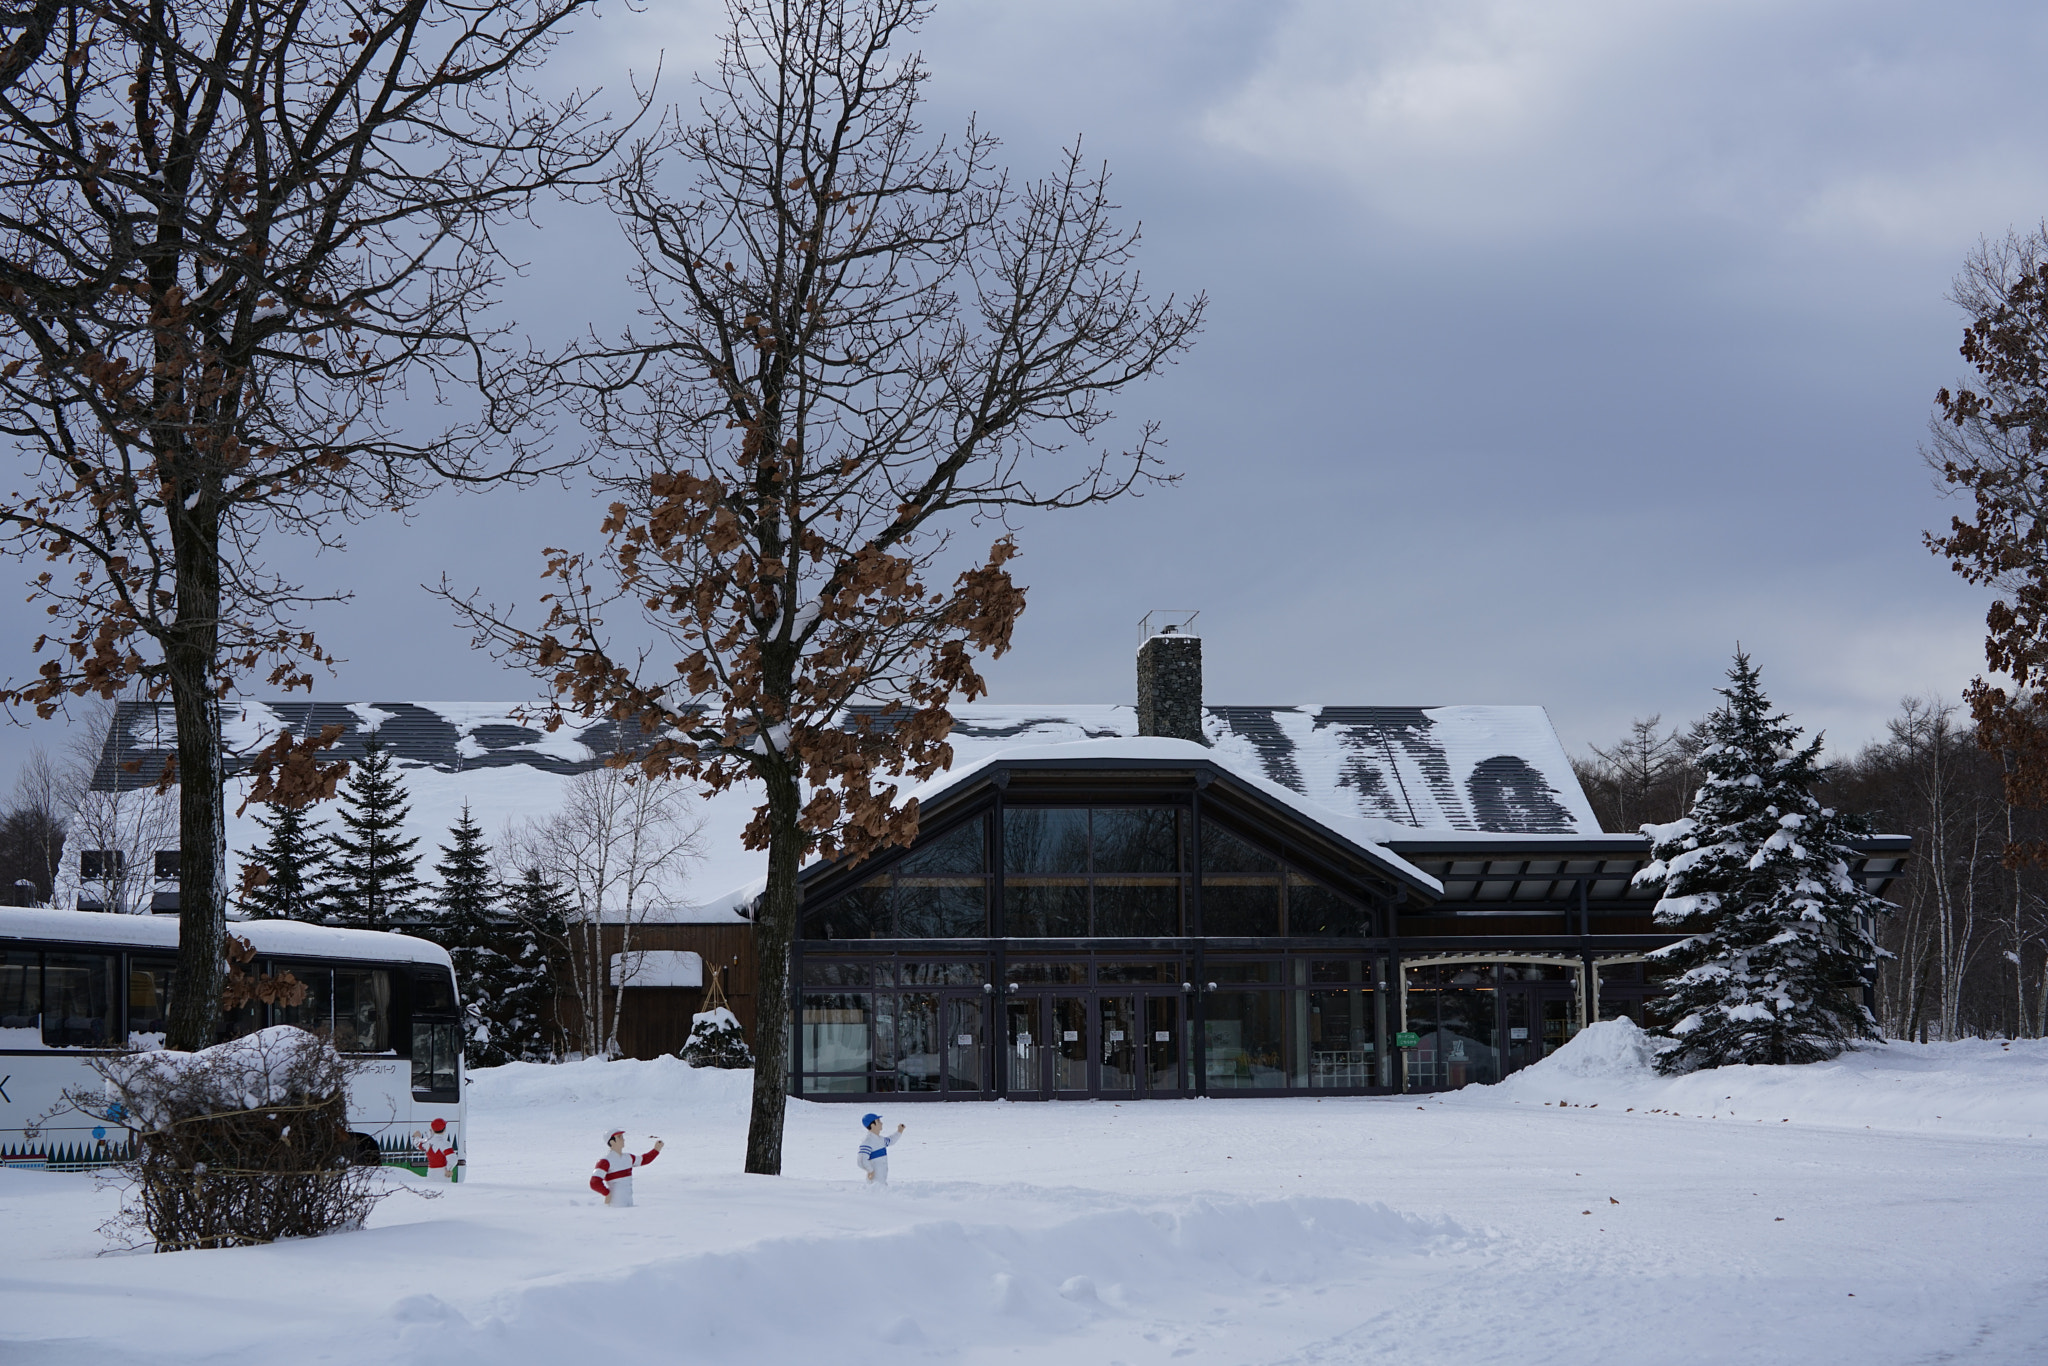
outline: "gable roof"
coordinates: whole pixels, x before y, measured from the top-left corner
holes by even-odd
[[[1489,833],[1554,837],[1598,834],[1599,827],[1543,708],[1532,706],[1372,707],[1304,706],[1209,706],[1203,715],[1209,760],[1286,793],[1329,822],[1363,821],[1374,844],[1410,830],[1470,839]],[[512,820],[545,816],[557,808],[568,776],[595,768],[629,742],[630,729],[611,722],[568,724],[551,734],[519,718],[517,705],[464,702],[247,702],[227,708],[223,736],[233,753],[250,754],[284,727],[301,736],[340,724],[337,757],[358,759],[372,734],[385,744],[404,777],[412,809],[404,834],[416,837],[429,863],[465,804],[493,842]],[[1135,708],[1121,705],[1025,705],[978,703],[956,707],[953,770],[932,780],[940,785],[1000,751],[1086,741],[1138,739]],[[690,898],[719,919],[729,918],[727,891],[760,877],[765,856],[744,848],[740,836],[760,798],[754,784],[743,784],[699,803],[706,855],[691,878]],[[152,786],[175,742],[170,704],[127,702],[119,707],[92,784],[103,792]],[[231,797],[227,833],[231,850],[244,853],[261,841],[252,811],[236,817]]]

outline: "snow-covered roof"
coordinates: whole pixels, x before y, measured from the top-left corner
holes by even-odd
[[[1599,827],[1544,710],[1536,706],[1363,707],[1299,706],[1209,706],[1204,712],[1205,758],[1279,794],[1344,838],[1372,846],[1419,831],[1450,839],[1506,834],[1542,839],[1599,833]],[[605,721],[546,733],[510,704],[430,702],[376,703],[235,703],[225,719],[229,748],[248,754],[286,726],[299,736],[339,724],[338,757],[359,758],[373,733],[387,747],[403,777],[412,808],[406,828],[429,864],[465,805],[493,841],[514,821],[547,815],[559,807],[565,780],[633,743],[629,728]],[[933,781],[944,788],[1000,753],[1047,749],[1079,757],[1081,742],[1139,741],[1135,707],[1120,705],[1028,705],[982,703],[956,706],[952,769]],[[736,923],[764,869],[764,855],[744,848],[740,836],[760,799],[756,785],[743,784],[699,803],[704,856],[691,875],[687,903],[654,916],[673,922]],[[172,748],[174,729],[168,704],[123,703],[94,780],[102,791],[154,782]],[[252,812],[236,817],[230,804],[229,848],[247,852],[262,838]]]
[[[247,939],[259,953],[283,957],[314,956],[349,960],[451,964],[447,950],[429,941],[401,934],[339,928],[279,920],[234,922],[229,931]],[[56,909],[0,907],[0,940],[15,938],[139,948],[176,949],[179,937],[179,918],[174,915],[119,915]]]
[[[1204,736],[1217,761],[1260,775],[1328,810],[1420,829],[1527,834],[1594,834],[1601,829],[1542,706],[1383,707],[1299,705],[1295,706],[1213,706],[1204,708]],[[955,708],[955,768],[994,747],[1138,736],[1136,709],[1129,706],[1026,706],[975,704]]]

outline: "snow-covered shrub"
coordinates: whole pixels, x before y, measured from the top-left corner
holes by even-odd
[[[360,1165],[359,1141],[346,1124],[346,1088],[353,1066],[324,1039],[293,1026],[276,1026],[192,1054],[165,1050],[108,1055],[93,1063],[106,1088],[103,1096],[73,1095],[72,1103],[136,1131],[135,1155],[124,1167],[131,1195],[107,1231],[130,1242],[149,1241],[159,1251],[240,1246],[359,1227],[386,1190],[373,1165]]]
[[[712,1010],[694,1015],[690,1034],[681,1051],[681,1057],[692,1066],[741,1069],[754,1067],[754,1059],[735,1016],[727,1008],[717,1007]]]

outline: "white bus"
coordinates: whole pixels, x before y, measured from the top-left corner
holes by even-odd
[[[42,909],[0,908],[0,1164],[70,1170],[99,1166],[125,1157],[133,1136],[114,1122],[65,1107],[63,1093],[100,1087],[87,1059],[96,1052],[162,1043],[169,1013],[179,929],[176,915],[129,915]],[[435,944],[400,934],[349,930],[285,921],[246,921],[228,927],[255,947],[257,972],[289,972],[309,989],[299,1007],[251,1005],[222,1020],[221,1039],[287,1023],[320,1031],[361,1066],[350,1088],[347,1110],[360,1161],[412,1165],[424,1161],[411,1136],[443,1118],[455,1162],[464,1151],[465,1109],[459,1006],[449,953]]]

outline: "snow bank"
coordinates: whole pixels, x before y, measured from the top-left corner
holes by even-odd
[[[745,1120],[751,1104],[752,1070],[695,1068],[676,1057],[667,1055],[648,1061],[615,1061],[589,1060],[560,1064],[513,1063],[469,1072],[470,1108],[495,1113],[524,1110],[572,1113],[579,1107],[605,1107],[605,1112],[668,1114],[680,1110],[705,1119]]]
[[[411,1329],[395,1351],[379,1346],[377,1359],[496,1366],[552,1365],[610,1354],[706,1364],[827,1360],[843,1364],[898,1361],[903,1355],[950,1356],[998,1340],[1013,1349],[1086,1333],[1119,1318],[1146,1324],[1170,1304],[1184,1309],[1213,1297],[1242,1295],[1248,1287],[1307,1286],[1364,1272],[1369,1258],[1422,1251],[1441,1231],[1376,1205],[1326,1197],[1266,1201],[1198,1199],[1177,1210],[1112,1209],[1040,1228],[943,1220],[855,1238],[807,1236],[772,1238],[746,1248],[653,1260],[627,1274],[534,1284],[504,1297],[479,1321],[431,1295],[412,1296],[394,1307],[389,1318]]]
[[[1971,1040],[1930,1044],[1895,1042],[1858,1048],[1827,1062],[1797,1065],[1723,1067],[1670,1078],[1654,1072],[1656,1042],[1625,1019],[1593,1024],[1556,1053],[1492,1086],[1474,1087],[1442,1097],[1445,1105],[1566,1105],[1750,1123],[1792,1123],[1875,1130],[2009,1138],[2048,1137],[2048,1040]]]

